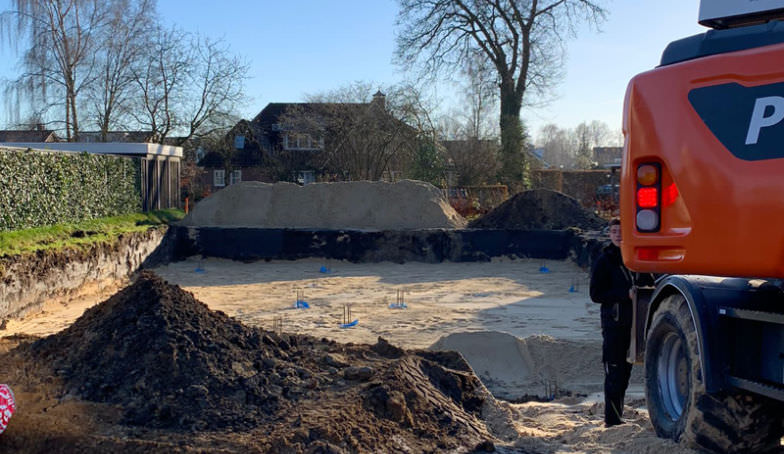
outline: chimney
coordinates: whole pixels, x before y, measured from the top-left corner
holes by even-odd
[[[44,131],[44,124],[42,123],[37,123],[36,126],[36,130],[39,131]]]
[[[386,97],[379,89],[373,96],[371,103],[371,105],[378,106],[383,110],[385,110],[385,97]]]

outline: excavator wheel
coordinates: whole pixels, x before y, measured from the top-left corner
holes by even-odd
[[[665,298],[654,316],[647,336],[645,358],[646,394],[650,419],[658,436],[681,442],[693,448],[724,453],[768,452],[781,450],[780,440],[783,433],[780,404],[764,397],[748,393],[707,394],[701,370],[700,353],[695,325],[685,298],[678,293]]]

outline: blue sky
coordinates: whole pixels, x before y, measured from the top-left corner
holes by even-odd
[[[306,95],[335,89],[355,81],[365,81],[384,86],[402,81],[407,76],[392,63],[397,5],[394,0],[159,0],[159,14],[187,31],[198,31],[211,37],[224,39],[232,51],[245,57],[250,63],[250,79],[246,86],[250,101],[241,113],[247,118],[254,116],[269,102],[301,102]],[[566,77],[556,91],[558,98],[546,107],[524,110],[522,117],[535,137],[542,124],[553,123],[569,129],[583,121],[602,120],[613,129],[620,129],[622,103],[627,82],[635,74],[655,67],[664,48],[670,41],[707,30],[697,24],[699,0],[603,0],[610,13],[600,32],[580,30],[577,38],[569,41],[567,47]],[[9,77],[17,58],[6,49],[0,52],[0,74]],[[449,84],[439,88],[436,94],[445,107],[454,105],[458,92]],[[11,0],[0,0],[6,9]]]

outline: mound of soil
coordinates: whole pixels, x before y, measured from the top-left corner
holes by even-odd
[[[575,227],[585,230],[596,230],[605,226],[606,222],[591,212],[583,208],[577,200],[562,193],[545,189],[536,189],[518,193],[482,217],[471,222],[468,228],[501,229],[540,230],[561,230],[571,227]]]
[[[278,334],[248,327],[222,313],[211,311],[191,294],[166,283],[153,274],[145,271],[135,283],[85,313],[71,327],[57,334],[20,346],[12,352],[17,361],[34,362],[38,367],[26,367],[28,374],[42,374],[41,382],[52,383],[51,373],[62,385],[60,401],[90,401],[108,404],[121,413],[119,423],[125,426],[163,430],[177,434],[210,431],[250,433],[254,449],[266,452],[442,452],[491,442],[493,437],[480,417],[494,401],[462,357],[454,352],[404,351],[380,339],[376,345],[344,345],[300,335]]]
[[[228,186],[198,203],[190,214],[181,221],[181,225],[194,226],[280,228],[390,230],[440,228],[463,228],[467,222],[450,205],[440,190],[428,183],[411,180],[403,180],[395,183],[362,181],[354,182],[316,183],[303,186],[285,182],[272,184],[257,182],[243,182]]]

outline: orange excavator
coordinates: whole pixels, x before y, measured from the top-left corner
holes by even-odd
[[[660,67],[634,77],[628,85],[624,108],[625,144],[621,175],[622,254],[629,269],[659,274],[655,288],[639,289],[635,303],[635,323],[630,360],[644,363],[646,396],[651,421],[658,435],[714,452],[762,452],[782,449],[784,402],[784,163],[784,21],[784,0],[703,0],[700,5],[700,22],[713,30],[673,42],[663,52]]]

